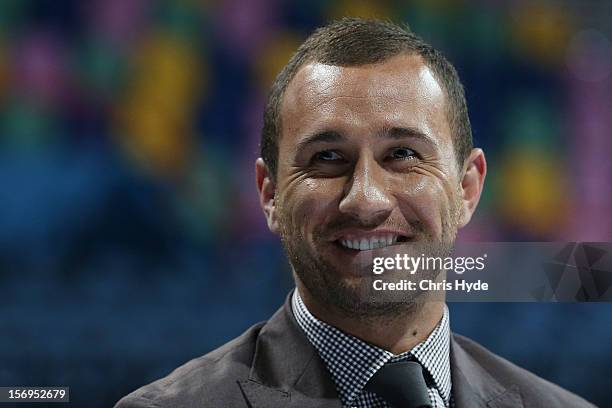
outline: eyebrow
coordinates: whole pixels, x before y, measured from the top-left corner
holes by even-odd
[[[412,127],[385,127],[379,135],[383,138],[388,138],[396,140],[406,139],[411,138],[416,138],[433,145],[433,146],[437,146],[438,142],[433,138],[419,129]]]
[[[310,145],[317,143],[331,143],[345,141],[347,137],[335,131],[324,131],[317,133],[305,137],[297,144],[296,151],[299,153]]]
[[[399,140],[413,138],[419,139],[434,146],[439,144],[430,136],[418,129],[413,127],[386,127],[377,135],[383,139],[388,139]],[[312,144],[321,143],[333,143],[346,141],[347,137],[337,131],[323,131],[304,137],[295,148],[298,153]]]

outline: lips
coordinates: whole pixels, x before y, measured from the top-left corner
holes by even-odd
[[[374,235],[369,237],[355,238],[342,238],[338,240],[341,245],[346,248],[358,250],[369,250],[379,248],[381,248],[395,244],[400,236],[396,234],[382,234],[380,235]]]
[[[375,249],[382,248],[394,245],[400,242],[410,241],[411,238],[397,231],[384,230],[372,231],[367,231],[352,229],[352,230],[339,233],[336,236],[335,243],[339,246],[343,248],[361,251],[365,251]]]

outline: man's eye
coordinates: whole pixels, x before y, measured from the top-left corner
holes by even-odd
[[[327,151],[322,151],[315,154],[314,159],[314,160],[329,161],[334,161],[341,160],[343,159],[341,155],[336,152],[332,150],[325,150]]]
[[[411,149],[402,147],[403,148],[394,148],[391,153],[391,155],[392,159],[399,160],[403,160],[412,158],[416,157],[416,152]]]

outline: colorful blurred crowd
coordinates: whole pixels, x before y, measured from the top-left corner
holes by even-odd
[[[412,30],[439,49],[455,64],[465,85],[475,141],[488,154],[489,176],[478,214],[460,238],[481,241],[609,241],[612,237],[612,3],[604,1],[335,0],[243,0],[211,1],[181,0],[1,0],[0,15],[0,282],[9,293],[1,303],[0,326],[10,335],[0,340],[0,360],[9,362],[0,369],[0,384],[80,380],[92,389],[99,380],[81,361],[95,361],[105,376],[113,376],[123,388],[103,389],[100,406],[197,352],[203,352],[235,335],[256,317],[262,319],[278,304],[291,281],[277,239],[268,232],[258,204],[254,182],[254,161],[257,157],[263,108],[270,84],[297,46],[316,27],[343,16],[381,18],[408,24]],[[158,316],[137,334],[129,334],[132,321],[140,319],[155,303]],[[159,352],[160,346],[169,348],[158,367],[146,359],[146,352]],[[542,363],[542,370],[554,378],[556,369]],[[95,351],[96,343],[111,356],[108,360]],[[72,371],[60,375],[62,364],[70,365]],[[574,389],[592,390],[577,380]],[[227,295],[227,284],[237,289],[237,294]],[[242,310],[246,304],[258,304],[247,313]],[[142,346],[146,338],[156,338],[149,346]],[[240,278],[249,275],[249,288]]]

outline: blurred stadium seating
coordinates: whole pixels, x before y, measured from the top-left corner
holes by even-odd
[[[292,283],[278,240],[268,232],[258,207],[253,173],[266,94],[273,79],[300,42],[318,25],[342,16],[378,17],[405,23],[448,56],[465,82],[476,144],[487,151],[490,173],[478,215],[460,237],[467,240],[510,241],[610,241],[612,237],[612,1],[521,1],[415,0],[411,1],[237,0],[220,1],[74,0],[2,0],[0,4],[0,283],[0,385],[68,385],[75,406],[108,407],[127,392],[167,373],[170,369],[227,341],[253,323],[268,317],[279,306]],[[451,326],[501,354],[603,406],[612,406],[612,304],[452,304]]]

